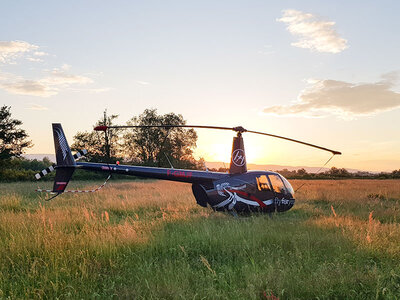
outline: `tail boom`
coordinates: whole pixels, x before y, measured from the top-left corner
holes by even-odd
[[[226,173],[192,170],[188,170],[168,168],[144,167],[139,166],[123,165],[112,164],[92,163],[78,162],[77,165],[78,168],[90,171],[97,171],[127,175],[150,178],[174,181],[190,183],[205,183],[210,182],[216,179],[226,177]]]

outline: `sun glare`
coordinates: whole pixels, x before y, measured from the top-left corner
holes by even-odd
[[[211,144],[206,146],[208,147],[202,147],[196,151],[196,155],[199,157],[203,157],[205,161],[220,162],[229,162],[230,160],[231,149],[231,145],[226,145],[221,143],[219,144]]]
[[[231,150],[232,144],[215,143],[213,144],[209,144],[200,148],[196,149],[195,154],[196,158],[204,157],[205,161],[216,162],[222,162],[229,163],[232,149]],[[245,151],[246,155],[247,163],[254,163],[258,164],[267,163],[268,159],[262,154],[265,152],[268,156],[268,152],[262,150],[266,147],[260,147],[259,145],[255,144],[250,141],[245,141]]]

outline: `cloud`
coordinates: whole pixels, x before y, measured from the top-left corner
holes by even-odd
[[[397,73],[392,72],[382,76],[382,80],[375,83],[363,83],[357,84],[334,80],[317,80],[313,79],[308,81],[309,86],[300,93],[298,100],[289,105],[280,105],[267,107],[263,111],[263,113],[281,116],[295,116],[318,117],[324,117],[334,115],[347,119],[351,119],[360,116],[364,116],[373,115],[381,112],[393,110],[400,107],[400,93],[390,90],[395,86],[397,78]]]
[[[14,59],[24,54],[25,53],[38,49],[39,47],[37,46],[24,41],[0,41],[0,62],[3,63],[12,63]]]
[[[38,104],[32,103],[31,102],[31,106],[27,109],[33,110],[42,111],[48,110],[48,108]]]
[[[26,56],[26,58],[28,61],[35,62],[42,62],[44,61],[42,57],[47,56],[48,54],[48,53],[41,51],[35,51],[35,52],[31,54],[34,56]]]
[[[144,81],[140,81],[139,80],[135,81],[137,84],[142,85],[148,85],[151,83]]]
[[[79,92],[86,92],[96,94],[110,91],[113,89],[111,88],[108,87],[104,88],[71,88],[70,90],[76,91]]]
[[[32,57],[27,57],[27,60],[34,62],[43,62],[43,59]]]
[[[334,28],[335,22],[322,20],[316,16],[312,14],[290,9],[283,11],[283,17],[276,20],[287,24],[287,29],[290,33],[299,38],[298,42],[292,43],[292,46],[309,49],[320,52],[337,53],[341,52],[347,48],[347,40],[341,38]]]
[[[46,56],[49,54],[42,51],[35,51],[33,54],[36,56]]]
[[[42,79],[39,81],[44,84],[52,86],[56,85],[58,86],[63,85],[80,84],[86,84],[91,83],[94,81],[90,78],[85,76],[77,75],[70,74],[66,72],[64,66],[60,69],[56,68],[51,71],[51,76]],[[68,68],[69,70],[69,65]]]
[[[80,85],[88,84],[94,82],[91,78],[84,76],[71,74],[66,72],[65,69],[70,69],[63,66],[61,69],[57,68],[53,69],[48,76],[41,79],[33,80],[26,79],[10,74],[0,74],[0,88],[1,88],[12,94],[36,96],[41,97],[49,97],[58,94],[60,88],[68,88],[73,85],[79,84]]]
[[[70,72],[71,66],[67,64],[63,64],[60,68],[46,69],[48,70],[30,68],[41,73],[32,78],[27,78],[15,74],[0,72],[0,88],[12,94],[45,97],[52,96],[58,94],[60,90],[65,89],[73,90],[76,85],[85,85],[93,83],[92,75],[77,75]],[[15,60],[21,57],[30,62],[43,62],[43,57],[50,55],[42,50],[37,46],[24,41],[0,41],[0,64],[15,64]],[[87,91],[97,93],[109,90],[108,88],[92,88]],[[144,81],[140,84],[146,84]]]
[[[44,84],[39,81],[31,80],[23,80],[16,82],[0,83],[0,88],[1,88],[12,94],[25,95],[44,97],[48,97],[54,95],[58,93],[58,89],[48,86]]]

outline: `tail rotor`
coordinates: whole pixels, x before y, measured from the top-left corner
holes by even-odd
[[[37,192],[44,192],[53,194],[53,196],[46,200],[50,200],[63,193],[84,193],[95,192],[103,188],[112,175],[110,174],[104,183],[98,187],[92,190],[65,190],[75,170],[78,166],[76,160],[87,154],[87,150],[82,150],[73,155],[72,154],[63,130],[61,124],[57,123],[52,123],[56,158],[56,163],[36,174],[35,177],[38,180],[47,175],[55,170],[56,173],[52,190],[42,189],[36,189]]]

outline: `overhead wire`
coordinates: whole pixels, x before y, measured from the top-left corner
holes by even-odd
[[[325,163],[324,165],[320,167],[318,171],[315,173],[313,174],[316,175],[329,163],[336,154],[334,153]],[[306,184],[306,182],[304,183],[299,187],[295,190],[295,193]]]

